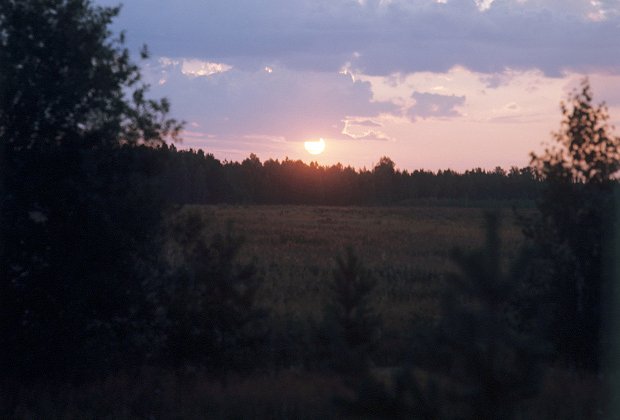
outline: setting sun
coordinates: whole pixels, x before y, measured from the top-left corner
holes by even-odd
[[[325,142],[323,138],[321,138],[317,141],[308,141],[304,142],[304,147],[307,152],[313,155],[318,155],[322,153],[324,151],[325,147]]]

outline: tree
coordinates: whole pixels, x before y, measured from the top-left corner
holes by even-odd
[[[563,118],[560,131],[553,134],[555,143],[546,148],[543,155],[531,154],[531,164],[540,176],[553,181],[568,180],[583,184],[602,184],[610,182],[620,170],[620,138],[615,136],[610,132],[614,129],[609,123],[608,109],[604,103],[597,106],[592,104],[593,96],[589,82],[586,77],[581,83],[581,90],[572,92],[569,96],[568,103],[562,102],[561,107]]]
[[[343,407],[347,413],[358,417],[370,412],[377,418],[459,419],[464,418],[487,419],[513,419],[520,403],[536,394],[541,376],[541,362],[546,349],[537,332],[531,331],[525,333],[519,330],[514,318],[512,301],[515,294],[520,293],[518,281],[523,265],[527,265],[527,256],[520,257],[508,273],[502,269],[501,244],[499,233],[499,216],[490,213],[486,217],[486,242],[481,249],[470,251],[452,250],[452,259],[459,271],[447,276],[448,283],[443,295],[440,318],[431,325],[416,332],[416,344],[412,354],[413,366],[404,366],[394,373],[390,386],[369,375],[356,382],[354,399],[344,401]]]
[[[376,200],[381,204],[388,204],[393,202],[396,197],[396,193],[395,182],[397,178],[397,174],[395,170],[395,163],[388,157],[385,156],[380,158],[379,162],[375,166],[372,173],[373,175],[375,200]]]
[[[366,373],[370,365],[372,353],[375,349],[380,331],[381,323],[379,318],[374,312],[370,302],[370,298],[376,282],[369,271],[355,254],[352,248],[348,247],[344,256],[336,258],[336,268],[333,272],[333,282],[331,286],[331,301],[325,310],[320,334],[324,336],[319,339],[327,345],[327,353],[325,357],[329,362],[334,370],[357,377]]]
[[[175,137],[180,127],[175,120],[167,118],[169,102],[146,99],[147,86],[141,82],[139,69],[124,46],[124,34],[114,38],[107,27],[120,9],[93,6],[89,0],[7,0],[0,3],[0,159],[1,175],[0,236],[4,245],[0,251],[1,347],[9,350],[0,367],[3,375],[68,377],[96,366],[114,366],[114,361],[129,360],[128,343],[141,341],[138,331],[143,330],[146,282],[153,267],[154,248],[163,206],[150,177],[159,170],[156,159],[141,159],[137,149],[162,144],[166,137]]]
[[[569,102],[561,105],[563,117],[560,131],[554,134],[555,143],[540,156],[533,153],[531,163],[537,174],[545,180],[545,185],[538,203],[539,216],[524,220],[524,232],[534,245],[544,264],[531,274],[530,282],[541,291],[539,299],[549,307],[551,320],[550,333],[559,356],[570,365],[594,369],[599,367],[600,359],[602,308],[601,295],[604,291],[603,255],[605,251],[606,225],[610,220],[613,208],[612,190],[620,167],[620,137],[613,136],[606,105],[592,105],[592,94],[588,79],[583,79],[580,91],[574,91],[569,97]]]
[[[163,363],[175,366],[189,365],[203,368],[210,372],[224,375],[230,371],[248,371],[259,365],[258,357],[266,335],[264,321],[267,312],[257,307],[255,296],[261,281],[254,263],[238,263],[238,256],[244,241],[242,237],[235,235],[230,224],[225,234],[215,234],[210,239],[206,228],[209,223],[202,212],[187,210],[178,213],[170,223],[167,255],[173,259],[169,264],[172,270],[171,275],[165,277],[165,283],[158,298],[159,306],[166,312],[165,317],[163,352]]]
[[[521,331],[514,319],[512,302],[520,287],[519,280],[523,265],[529,264],[525,256],[516,260],[508,273],[502,269],[501,244],[499,233],[499,216],[490,213],[486,217],[486,242],[481,249],[467,252],[457,249],[451,253],[459,272],[450,274],[442,306],[442,315],[434,330],[425,337],[433,350],[432,354],[417,354],[418,362],[442,379],[426,387],[427,399],[444,418],[472,418],[481,419],[512,418],[519,404],[536,393],[540,378],[540,367],[546,348],[537,331]]]

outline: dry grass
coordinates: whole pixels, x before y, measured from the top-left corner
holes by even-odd
[[[264,280],[259,297],[259,302],[277,316],[317,317],[327,302],[328,290],[336,256],[341,255],[347,246],[351,246],[373,273],[378,282],[373,302],[387,324],[398,328],[404,327],[419,316],[431,317],[436,314],[438,294],[446,272],[454,269],[449,258],[450,251],[455,247],[470,249],[479,247],[484,241],[484,210],[475,208],[435,207],[371,207],[259,206],[202,206],[197,208],[207,213],[213,221],[212,229],[221,231],[229,220],[233,223],[235,231],[246,238],[243,254],[244,258],[255,258]],[[523,238],[512,211],[507,209],[503,211],[504,221],[501,234],[504,242],[504,253],[507,259],[513,258]]]

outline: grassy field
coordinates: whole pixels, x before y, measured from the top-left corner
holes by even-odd
[[[246,241],[243,251],[243,259],[255,258],[264,280],[259,297],[260,304],[270,309],[273,315],[285,317],[316,317],[327,302],[328,290],[336,257],[343,254],[346,247],[351,246],[377,280],[373,298],[375,308],[388,327],[404,327],[418,316],[433,316],[437,309],[438,290],[442,287],[446,273],[454,270],[450,257],[452,248],[472,249],[478,247],[484,242],[484,209],[447,207],[370,207],[258,206],[202,206],[187,209],[199,209],[209,215],[213,231],[221,231],[232,221],[235,232],[244,236]],[[523,237],[512,209],[503,209],[502,226],[503,254],[507,261],[515,256]],[[523,213],[532,210],[519,210]]]
[[[411,343],[412,322],[439,315],[441,288],[448,285],[447,274],[455,270],[450,257],[452,248],[475,249],[484,243],[484,210],[475,208],[435,207],[381,208],[285,206],[197,206],[182,209],[204,213],[209,221],[210,232],[222,232],[231,221],[236,232],[246,238],[241,259],[254,260],[264,280],[259,295],[259,304],[269,309],[277,332],[284,334],[289,346],[310,346],[301,333],[289,331],[298,327],[309,332],[308,318],[318,319],[329,299],[335,259],[349,246],[353,247],[377,280],[372,301],[386,328],[370,374],[391,390],[394,383],[392,374],[400,369]],[[337,373],[297,364],[293,356],[288,367],[259,370],[247,376],[230,375],[224,382],[199,370],[144,369],[132,374],[118,374],[82,387],[68,387],[51,390],[25,389],[17,396],[17,418],[227,418],[335,419],[343,418],[336,398],[350,398],[355,395],[354,386]],[[550,365],[544,367],[539,393],[520,403],[515,418],[548,418],[577,419],[602,417],[605,394],[601,379],[594,374]],[[512,210],[504,209],[502,220],[503,257],[507,265],[517,253],[523,237]],[[422,384],[429,374],[416,369],[416,377]],[[285,322],[291,318],[301,321],[291,328]],[[367,418],[383,418],[368,412]]]

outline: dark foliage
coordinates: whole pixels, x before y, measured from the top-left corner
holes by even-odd
[[[165,146],[158,150],[167,166],[161,177],[168,199],[179,204],[213,204],[222,203],[257,204],[383,205],[407,205],[419,202],[443,201],[462,206],[477,205],[483,200],[504,200],[514,203],[528,203],[536,198],[541,185],[531,168],[511,168],[508,172],[498,168],[492,171],[486,171],[479,168],[461,173],[448,170],[435,172],[420,170],[411,172],[395,169],[395,162],[384,156],[372,170],[362,169],[358,170],[338,164],[330,166],[320,166],[314,162],[306,164],[299,160],[269,160],[262,162],[253,154],[241,162],[221,162],[212,155],[200,150],[178,150],[173,146]]]
[[[266,335],[264,319],[266,313],[255,306],[255,294],[261,282],[253,263],[238,264],[238,254],[244,240],[233,233],[230,226],[225,234],[216,234],[209,238],[206,229],[208,222],[201,212],[185,211],[173,220],[168,231],[170,240],[168,249],[172,272],[164,277],[164,283],[158,301],[164,320],[162,351],[162,363],[177,366],[187,365],[203,368],[209,372],[224,373],[231,371],[249,371],[260,366],[258,358],[264,345]]]
[[[336,371],[354,375],[363,375],[370,365],[372,353],[379,338],[380,328],[380,319],[374,314],[370,304],[371,293],[375,284],[368,270],[364,268],[361,262],[351,248],[347,248],[345,256],[337,258],[337,267],[333,272],[334,280],[332,287],[332,301],[326,309],[323,321],[320,330],[317,344],[325,349],[325,354],[320,357],[323,363],[329,364],[331,369]]]
[[[546,181],[537,205],[540,214],[538,218],[524,220],[524,230],[541,262],[539,269],[530,275],[530,282],[539,292],[537,299],[549,306],[550,332],[558,357],[569,365],[589,369],[599,369],[602,341],[601,331],[604,307],[602,296],[606,292],[604,267],[608,227],[612,224],[614,177],[620,168],[620,138],[611,135],[606,106],[592,106],[592,95],[588,81],[584,80],[580,91],[573,92],[569,98],[569,104],[562,104],[563,120],[561,130],[554,135],[556,142],[540,156],[532,155],[532,164]]]
[[[546,349],[544,342],[536,331],[523,332],[515,322],[512,301],[520,291],[519,277],[522,261],[507,275],[503,273],[501,259],[497,216],[490,214],[487,218],[487,237],[485,246],[481,250],[465,253],[456,249],[452,256],[461,273],[450,276],[442,308],[442,315],[437,327],[426,336],[425,351],[416,355],[415,361],[434,375],[426,389],[433,390],[426,398],[444,418],[471,418],[484,419],[511,418],[519,404],[536,393]]]
[[[143,162],[135,151],[148,145],[161,144],[168,135],[174,135],[180,126],[165,117],[169,107],[166,101],[147,100],[137,66],[131,62],[122,37],[113,39],[107,27],[119,9],[94,7],[85,0],[19,1],[8,0],[0,3],[0,129],[1,165],[0,284],[2,332],[0,345],[5,352],[0,369],[3,375],[61,377],[66,379],[108,370],[139,358],[147,321],[145,317],[145,282],[150,277],[163,201],[152,179],[158,170],[158,158]]]
[[[355,395],[353,399],[338,399],[337,401],[342,415],[348,418],[365,419],[414,419],[427,420],[440,418],[436,407],[429,405],[426,396],[430,391],[421,389],[411,370],[404,367],[401,371],[394,373],[387,384],[368,374],[361,379],[355,386]]]
[[[487,215],[487,242],[482,249],[470,252],[453,250],[453,258],[460,271],[449,277],[442,305],[441,317],[436,322],[416,331],[416,340],[410,366],[404,365],[383,380],[368,371],[354,384],[354,398],[340,401],[343,413],[358,418],[380,418],[511,419],[527,399],[537,394],[547,347],[538,330],[521,331],[514,316],[514,297],[521,293],[522,264],[529,264],[525,258],[520,259],[508,275],[503,273],[498,232],[498,219],[496,215]]]

